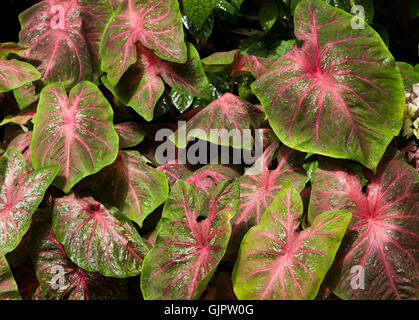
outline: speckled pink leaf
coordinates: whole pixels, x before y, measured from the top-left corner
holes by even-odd
[[[126,217],[142,226],[144,219],[166,200],[169,192],[168,182],[165,174],[147,164],[140,154],[136,151],[120,151],[117,158],[113,164],[105,168],[96,176],[96,180],[92,184],[95,190],[99,200],[106,204],[110,204],[117,207]]]
[[[67,89],[84,80],[95,81],[99,71],[99,43],[108,18],[111,12],[105,0],[46,0],[37,3],[20,14],[19,18],[22,26],[19,36],[21,44],[31,48],[23,53],[23,57],[37,63],[37,68],[42,75],[41,80],[45,83],[61,81]]]
[[[119,137],[119,148],[124,149],[136,146],[137,145],[142,142],[145,137],[145,133],[141,125],[133,121],[129,121],[131,122],[126,122],[114,125],[114,129],[115,129]]]
[[[97,172],[104,167],[114,162],[118,151],[118,136],[113,127],[113,111],[110,105],[97,86],[90,82],[83,81],[71,89],[68,96],[63,85],[59,83],[49,85],[42,90],[36,114],[33,119],[34,125],[31,147],[31,158],[34,168],[38,168],[47,164],[60,164],[60,170],[54,183],[67,194],[75,184],[86,176]]]
[[[14,60],[4,60],[0,59],[0,92],[4,92],[12,90],[22,86],[27,83],[33,81],[38,80],[41,76],[39,72],[31,64],[13,59]]]
[[[178,148],[185,148],[189,140],[193,138],[198,138],[218,145],[229,146],[251,150],[254,141],[250,135],[250,139],[245,139],[244,129],[251,129],[251,120],[248,109],[254,109],[251,104],[244,100],[230,93],[226,93],[222,96],[215,100],[189,120],[186,124],[168,138],[175,143]],[[186,140],[180,138],[179,131],[184,129],[186,133]],[[215,132],[211,132],[211,129],[215,129]]]
[[[43,167],[29,173],[25,170],[26,166],[26,162],[22,154],[16,148],[9,148],[0,160],[0,254],[5,254],[11,252],[16,248],[31,225],[32,215],[42,200],[45,192],[51,183],[57,173],[58,169],[57,165]]]
[[[31,237],[31,255],[37,277],[40,284],[40,290],[41,298],[45,300],[101,300],[126,299],[126,283],[124,279],[111,278],[102,276],[101,274],[89,272],[84,270],[70,260],[64,248],[56,239],[49,222],[36,224]],[[58,278],[60,271],[62,276],[62,281]]]
[[[237,252],[243,237],[250,228],[258,224],[263,214],[275,198],[282,187],[283,182],[288,178],[300,192],[304,187],[306,176],[302,165],[304,160],[305,154],[289,148],[285,146],[281,146],[278,151],[278,144],[273,142],[265,151],[248,173],[243,175],[240,179],[240,200],[236,215],[232,218],[232,233],[230,242],[228,252],[233,254]],[[277,151],[278,166],[274,169],[270,169],[274,157]]]
[[[128,220],[113,213],[91,197],[78,198],[73,194],[66,197],[55,200],[52,217],[52,228],[57,239],[64,247],[66,252],[72,261],[85,270],[92,272],[98,272],[106,276],[124,278],[141,274],[141,265],[149,247],[143,241],[134,227]]]
[[[253,56],[248,55],[244,55],[243,58],[244,59],[246,64],[250,71],[257,79],[259,78],[273,65],[274,61],[268,58]]]
[[[230,220],[236,211],[238,198],[238,186],[237,181],[226,181],[217,186],[201,204],[193,187],[179,180],[173,188],[165,205],[161,221],[159,225],[156,243],[147,256],[144,262],[141,280],[141,286],[144,298],[148,300],[163,299],[198,299],[204,290],[223,256],[227,245],[231,229]],[[201,221],[197,221],[200,215],[208,217]]]
[[[102,59],[102,71],[106,72],[109,81],[112,86],[116,86],[121,77],[129,67],[137,61],[136,43],[139,42],[144,46],[152,50],[155,54],[163,59],[174,62],[181,63],[186,62],[187,56],[187,52],[184,41],[183,27],[177,0],[128,0],[123,2],[121,7],[114,14],[108,24],[102,40],[100,52]]]
[[[287,54],[278,59],[270,69],[251,86],[264,107],[270,123],[273,129],[283,143],[297,150],[325,155],[332,157],[356,160],[374,171],[389,143],[400,132],[405,105],[405,99],[402,79],[392,56],[379,36],[367,23],[363,29],[352,29],[351,24],[353,16],[320,0],[304,0],[298,6],[295,12],[295,34],[302,45],[294,44]]]
[[[199,54],[191,44],[187,42],[187,61],[182,64],[164,60],[160,58],[151,51],[140,44],[137,44],[137,62],[130,67],[121,78],[114,88],[108,76],[103,78],[104,83],[122,103],[133,108],[139,114],[148,121],[152,120],[155,106],[164,91],[164,83],[166,83],[178,91],[188,95],[206,98],[210,97],[210,87],[200,62]]]
[[[323,159],[313,176],[309,218],[310,222],[322,211],[339,209],[351,211],[353,216],[340,250],[337,255],[335,263],[327,280],[328,286],[335,294],[344,299],[419,299],[419,177],[415,170],[407,164],[398,151],[390,149],[386,154],[377,169],[376,175],[366,171],[366,177],[369,182],[365,193],[357,175],[349,170],[347,163]],[[355,266],[363,267],[365,276],[364,289],[354,289],[352,285],[353,278],[358,275],[350,270]]]
[[[301,230],[300,226],[303,214],[303,206],[299,193],[288,180],[287,180],[271,205],[264,214],[259,225],[251,229],[246,235],[241,245],[239,255],[233,271],[233,285],[234,291],[239,299],[252,300],[307,300],[316,298],[320,286],[333,261],[351,218],[350,212],[342,211],[331,211],[321,213],[308,228]]]

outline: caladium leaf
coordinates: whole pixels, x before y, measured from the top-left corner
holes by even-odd
[[[211,165],[207,165],[201,168],[196,171],[189,177],[184,181],[188,184],[193,185],[197,194],[199,199],[205,199],[209,194],[212,189],[223,181],[232,179],[240,176],[240,173],[236,170],[228,166],[222,165],[215,164]]]
[[[33,82],[29,82],[13,90],[13,94],[18,105],[18,107],[22,110],[24,109],[35,102],[39,99],[39,92],[37,88]]]
[[[36,110],[36,106],[34,104],[33,106],[26,108],[17,114],[11,115],[6,116],[0,123],[0,127],[6,124],[11,123],[22,125],[25,124],[32,119],[35,114]]]
[[[18,288],[8,264],[8,263],[4,255],[0,254],[0,300],[21,300],[21,297],[18,291]]]
[[[322,0],[334,7],[344,10],[349,13],[357,14],[357,15],[368,23],[372,24],[374,13],[374,0]],[[298,4],[303,0],[291,0],[290,8],[293,12]],[[362,13],[354,6],[362,6]],[[358,20],[353,20],[356,21]]]
[[[411,65],[407,63],[401,62],[397,62],[397,67],[399,68],[404,84],[406,90],[412,91],[412,87],[414,83],[415,84],[419,83],[419,70],[416,69]]]
[[[52,228],[57,239],[64,247],[71,260],[86,271],[99,272],[105,276],[123,278],[140,274],[142,262],[148,250],[148,246],[143,241],[134,227],[128,220],[111,212],[101,204],[90,197],[84,198],[77,198],[73,193],[67,197],[56,199],[53,207],[52,222]]]
[[[70,88],[83,80],[95,81],[99,71],[99,43],[109,15],[111,11],[105,0],[94,0],[47,0],[37,3],[20,14],[19,18],[22,28],[19,35],[20,44],[30,47],[22,56],[29,60],[38,62],[37,68],[42,75],[41,80],[45,83],[51,83],[57,81],[62,82],[66,88]]]
[[[166,163],[156,168],[159,170],[165,173],[168,179],[170,187],[171,187],[175,184],[177,180],[185,180],[193,174],[193,171],[185,164],[179,163],[179,161],[175,160]]]
[[[20,45],[16,43],[10,42],[6,42],[8,43],[0,43],[0,59],[4,59],[5,58],[11,53],[18,53],[26,50],[29,48]]]
[[[14,148],[9,148],[0,160],[0,250],[0,254],[5,254],[14,250],[18,245],[29,228],[31,223],[32,215],[42,200],[46,190],[53,180],[58,171],[58,165],[46,166],[29,173],[25,171],[26,166],[26,162],[22,154]]]
[[[106,72],[110,84],[115,87],[121,77],[129,67],[137,61],[136,43],[139,42],[141,45],[150,49],[159,57],[166,60],[178,63],[182,63],[186,62],[187,56],[187,50],[184,41],[183,27],[178,2],[174,0],[128,0],[123,2],[109,21],[100,46],[100,54],[102,58],[102,71]]]
[[[125,299],[126,291],[126,280],[114,278],[105,277],[98,273],[89,272],[84,270],[70,260],[64,248],[56,239],[49,222],[36,225],[31,236],[31,254],[37,278],[40,284],[40,291],[42,299],[49,300],[102,300]]]
[[[164,85],[163,80],[171,86],[180,92],[191,95],[206,98],[210,98],[210,87],[200,62],[199,54],[191,44],[187,43],[187,61],[183,64],[162,60],[151,51],[137,43],[137,51],[138,61],[127,70],[118,83],[116,87],[112,87],[109,81],[105,78],[104,84],[111,90],[120,101],[126,105],[131,107],[148,121],[152,120],[155,106],[158,100],[164,92]]]
[[[339,209],[352,211],[353,217],[327,281],[328,287],[333,290],[335,294],[344,299],[417,299],[419,295],[419,270],[418,266],[419,254],[419,177],[415,170],[406,163],[398,151],[389,149],[379,166],[375,176],[370,172],[365,172],[369,183],[365,194],[362,190],[362,185],[356,173],[350,172],[345,162],[333,162],[324,159],[319,162],[319,167],[313,174],[311,199],[309,213],[310,222],[322,211]],[[350,270],[355,266],[362,267],[364,276],[364,286],[362,290],[352,286],[353,279],[357,274]]]
[[[334,211],[324,212],[317,216],[310,227],[298,232],[303,213],[303,205],[298,192],[289,181],[285,181],[281,190],[278,195],[264,214],[259,225],[251,229],[246,235],[241,245],[239,255],[233,271],[233,285],[234,291],[239,299],[281,300],[305,300],[314,299],[325,276],[332,263],[351,218],[351,213],[344,211]]]
[[[238,201],[238,186],[237,181],[226,181],[217,186],[202,203],[201,208],[194,187],[179,180],[173,188],[165,205],[159,226],[156,243],[147,256],[144,262],[141,280],[141,286],[144,298],[149,300],[160,299],[198,299],[204,290],[224,254],[231,231],[230,220],[235,213]],[[200,215],[208,217],[201,221],[197,220]]]
[[[260,57],[249,55],[243,55],[245,61],[250,71],[256,78],[260,78],[273,64],[275,60],[269,59],[271,58]]]
[[[240,200],[236,215],[232,218],[232,233],[228,251],[231,254],[237,253],[243,237],[252,226],[259,224],[262,215],[276,197],[282,187],[283,182],[288,179],[292,182],[294,186],[298,191],[302,191],[305,185],[306,176],[303,168],[304,154],[284,146],[278,147],[278,143],[273,143],[267,148],[263,154],[249,170],[246,174],[241,177],[239,181],[240,185]],[[274,155],[277,150],[277,156],[278,166],[274,169],[270,169],[272,164]]]
[[[98,199],[105,203],[117,207],[127,217],[141,226],[145,218],[167,199],[169,191],[168,181],[164,173],[148,165],[137,151],[120,151],[116,161],[111,165],[103,169],[97,176],[95,181],[92,185],[98,195]]]
[[[250,129],[251,125],[251,121],[248,110],[253,109],[250,103],[230,93],[225,93],[224,95],[211,103],[192,118],[169,138],[178,148],[185,148],[189,140],[194,137],[199,139],[208,141],[214,144],[226,146],[231,146],[234,148],[243,148],[251,151],[253,144],[253,140],[246,141],[243,129]],[[181,138],[179,134],[180,129],[186,133],[186,139]],[[215,134],[211,129],[217,130]]]
[[[20,87],[26,83],[37,80],[42,76],[31,64],[13,59],[11,60],[6,60],[0,59],[0,92],[4,92],[12,90]]]
[[[281,57],[253,86],[254,91],[264,107],[271,125],[281,141],[290,147],[303,151],[341,158],[356,160],[371,169],[375,170],[388,144],[401,129],[405,103],[403,83],[393,58],[376,32],[366,24],[364,29],[353,29],[350,24],[353,16],[320,0],[303,1],[298,6],[295,13],[295,35],[303,44],[300,48],[296,43],[286,55]]]
[[[234,50],[227,52],[218,52],[211,55],[202,60],[203,65],[205,71],[212,72],[225,72],[232,76],[238,75],[251,72],[254,76],[258,78],[272,65],[274,61],[268,58],[259,57],[248,55],[243,54],[238,50]]]
[[[145,133],[141,126],[137,122],[131,121],[133,122],[126,122],[114,125],[114,129],[115,129],[119,137],[119,148],[124,149],[136,146],[137,145],[142,142],[145,137]]]
[[[49,85],[42,90],[36,114],[33,119],[34,125],[31,147],[31,157],[34,168],[38,168],[47,164],[60,164],[60,170],[53,184],[60,188],[67,194],[75,184],[86,176],[95,173],[115,160],[118,150],[118,136],[113,127],[113,112],[111,106],[95,84],[84,80],[71,89],[68,97],[61,82]]]
[[[239,50],[233,50],[226,52],[218,52],[211,55],[202,60],[205,71],[214,72],[227,72],[230,76],[234,76],[237,74],[249,72],[249,70],[246,64],[245,60]]]

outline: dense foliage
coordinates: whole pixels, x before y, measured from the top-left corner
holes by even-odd
[[[419,299],[419,284],[419,7],[416,0],[45,0],[2,0],[5,14],[16,15],[16,24],[2,29],[0,48],[1,157],[0,162],[0,299],[74,299]]]

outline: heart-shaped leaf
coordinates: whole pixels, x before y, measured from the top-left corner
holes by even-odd
[[[52,219],[52,228],[57,239],[64,247],[71,260],[86,271],[99,272],[105,276],[123,278],[137,275],[141,273],[141,266],[148,249],[147,245],[143,241],[134,227],[127,219],[117,216],[108,210],[101,204],[90,197],[86,198],[77,198],[72,194],[64,198],[57,199],[54,204]]]
[[[167,199],[169,188],[167,179],[164,173],[148,165],[137,151],[120,151],[116,161],[111,165],[103,169],[97,176],[95,182],[91,183],[95,190],[99,200],[106,204],[115,206],[127,217],[141,226],[145,218]]]
[[[254,91],[264,107],[271,125],[281,141],[290,147],[303,151],[321,154],[337,158],[344,158],[358,161],[374,171],[389,143],[401,130],[405,101],[403,83],[393,58],[376,32],[366,24],[364,29],[355,29],[351,27],[352,15],[331,6],[320,0],[304,0],[298,6],[295,12],[295,33],[297,38],[303,42],[302,46],[295,44],[286,55],[282,56],[253,86]]]
[[[332,162],[324,159],[319,162],[319,167],[314,173],[312,181],[312,188],[309,216],[310,222],[322,211],[339,209],[352,211],[353,217],[341,247],[336,257],[336,261],[327,280],[328,286],[335,294],[344,299],[417,299],[419,295],[419,231],[419,177],[414,168],[410,167],[401,156],[398,151],[389,150],[378,167],[376,175],[366,171],[366,177],[369,183],[365,194],[362,190],[362,186],[357,174],[349,171],[347,163],[343,162]],[[364,276],[364,282],[353,288],[352,283]],[[351,271],[354,266],[362,270],[362,275]]]
[[[192,118],[183,126],[168,138],[179,148],[185,148],[189,140],[194,137],[203,140],[208,141],[214,144],[226,146],[230,146],[234,148],[243,148],[251,151],[253,144],[253,140],[245,141],[244,129],[250,129],[251,125],[251,119],[248,110],[253,108],[250,103],[230,93],[225,93],[224,95],[211,103]],[[186,138],[183,138],[179,131],[185,132]]]
[[[324,212],[317,217],[309,228],[299,231],[301,221],[303,213],[303,205],[298,192],[289,181],[285,181],[281,190],[278,195],[264,214],[259,225],[254,227],[247,233],[241,245],[239,255],[233,271],[233,285],[234,291],[239,299],[281,300],[303,300],[314,299],[325,276],[332,263],[351,218],[351,213],[344,211],[336,211]]]
[[[130,106],[139,114],[148,121],[152,120],[155,107],[157,102],[165,90],[163,80],[173,88],[185,94],[207,98],[210,96],[210,87],[200,62],[199,54],[191,44],[187,43],[187,61],[182,64],[163,60],[157,56],[150,50],[144,47],[140,44],[137,44],[137,62],[131,66],[123,76],[115,87],[110,84],[109,78],[103,77],[103,82],[123,104]]]
[[[26,83],[37,80],[42,76],[31,64],[13,59],[14,60],[4,60],[0,59],[0,92],[4,92],[12,90],[20,87]]]
[[[126,291],[126,279],[121,279],[104,277],[101,274],[89,272],[84,270],[70,260],[66,253],[64,248],[56,239],[49,222],[36,225],[31,236],[31,254],[37,278],[40,284],[40,291],[42,299],[49,300],[102,300],[125,299]]]
[[[145,137],[145,133],[141,126],[137,122],[131,121],[133,122],[126,122],[114,125],[114,129],[115,129],[119,137],[119,148],[124,149],[136,146],[137,145],[142,142]]]
[[[66,88],[70,88],[83,80],[95,81],[99,71],[99,43],[109,15],[111,11],[105,0],[76,0],[72,1],[52,0],[46,0],[37,3],[20,14],[19,18],[22,28],[19,35],[21,44],[30,48],[22,54],[26,59],[38,62],[37,68],[42,75],[41,80],[45,83],[51,83],[57,81],[62,82]]]
[[[14,250],[18,245],[30,226],[33,213],[41,202],[46,190],[53,180],[58,171],[57,165],[43,167],[29,173],[26,170],[26,162],[22,154],[14,148],[9,148],[3,155],[0,160],[0,254],[5,254]]]
[[[247,173],[242,176],[239,181],[240,185],[240,199],[237,213],[232,220],[232,233],[228,251],[233,254],[238,252],[239,247],[242,240],[247,231],[253,226],[259,224],[262,215],[276,197],[282,187],[283,182],[288,179],[292,182],[294,186],[298,191],[302,191],[305,185],[306,176],[302,165],[304,160],[305,154],[289,148],[285,146],[281,146],[278,151],[278,143],[273,143],[268,147],[260,158],[259,157],[254,166],[248,169]],[[270,168],[277,150],[278,166],[274,169]]]
[[[0,254],[0,300],[21,300],[21,297],[18,291],[18,288],[8,264],[8,263],[4,255]]]
[[[60,164],[60,170],[53,184],[60,188],[67,194],[75,184],[86,176],[97,172],[104,167],[114,162],[118,151],[118,136],[113,127],[113,112],[111,106],[95,84],[87,81],[83,81],[72,88],[68,96],[62,84],[58,83],[49,85],[42,90],[36,114],[33,119],[34,125],[31,147],[31,157],[34,168],[38,168],[47,164]]]
[[[184,41],[183,27],[179,8],[178,1],[174,0],[128,0],[123,2],[109,21],[101,43],[100,53],[102,58],[102,71],[106,72],[111,86],[115,87],[123,74],[128,70],[129,66],[137,61],[136,43],[140,42],[142,46],[149,48],[158,56],[163,59],[174,62],[181,63],[186,62],[187,56],[187,50]]]
[[[230,220],[235,213],[238,201],[238,186],[237,181],[227,181],[220,184],[215,188],[200,206],[197,195],[193,187],[179,180],[174,186],[164,207],[162,218],[159,225],[156,243],[147,256],[144,262],[141,280],[141,286],[144,298],[149,300],[160,299],[198,299],[211,278],[224,254],[231,231]],[[199,215],[208,217],[202,221],[198,221]]]

